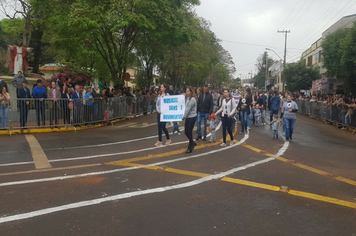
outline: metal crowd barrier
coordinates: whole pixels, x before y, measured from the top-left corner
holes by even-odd
[[[49,128],[72,127],[87,125],[92,125],[109,122],[113,120],[128,117],[133,117],[142,115],[153,112],[153,108],[152,103],[147,96],[141,96],[139,97],[114,97],[106,99],[94,99],[88,102],[83,99],[37,99],[12,99],[10,102],[7,120],[7,129],[14,130],[14,129],[33,128]]]
[[[332,105],[322,102],[315,102],[299,101],[295,101],[298,105],[299,109],[299,113],[313,117],[319,118],[326,121],[335,123],[353,128],[356,128],[356,108],[350,108],[346,106],[338,106]]]

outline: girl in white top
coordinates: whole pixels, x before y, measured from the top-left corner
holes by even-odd
[[[220,146],[224,147],[225,145],[226,147],[226,131],[229,133],[231,141],[230,140],[230,145],[234,144],[233,138],[232,127],[232,118],[235,113],[236,109],[236,104],[234,98],[233,99],[226,88],[223,93],[224,98],[222,102],[221,108],[215,113],[215,117],[216,116],[221,113],[222,113],[222,117],[223,135],[223,142]]]

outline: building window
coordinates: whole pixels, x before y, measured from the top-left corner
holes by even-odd
[[[314,57],[310,56],[308,58],[308,66],[311,67],[312,67],[313,63],[312,64],[313,58]]]

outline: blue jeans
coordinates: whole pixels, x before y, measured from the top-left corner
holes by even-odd
[[[248,122],[247,127],[250,128],[251,126],[251,121],[253,120],[254,116],[253,115],[252,108],[250,108],[250,114],[248,116]]]
[[[286,138],[287,140],[291,138],[292,138],[294,127],[296,120],[297,119],[290,119],[284,118],[284,119],[286,126]]]
[[[240,112],[241,128],[241,132],[243,132],[247,131],[247,120],[248,118],[247,111],[242,111]]]
[[[8,119],[8,115],[9,107],[7,106],[0,106],[0,123],[2,128],[6,128]]]
[[[208,136],[207,135],[207,120],[209,120],[209,113],[204,113],[198,112],[197,121],[197,128],[198,136],[201,137],[202,137],[201,126],[202,118],[204,118],[204,137]]]

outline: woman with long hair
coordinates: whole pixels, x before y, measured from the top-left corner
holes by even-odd
[[[252,97],[252,93],[250,88],[247,88],[246,91],[246,99],[248,99],[250,101],[249,106],[249,110],[247,122],[247,128],[248,130],[252,129],[249,127],[251,127],[251,123],[253,120],[253,114],[252,107],[251,105],[253,101]]]
[[[235,113],[236,109],[236,104],[234,98],[231,97],[231,95],[227,89],[224,89],[223,93],[224,97],[221,108],[215,113],[215,117],[216,116],[220,113],[222,113],[222,117],[223,135],[223,143],[219,146],[224,147],[226,146],[226,131],[229,133],[231,141],[230,140],[230,145],[233,145],[234,142],[232,130],[232,118]]]
[[[165,144],[167,146],[171,144],[171,140],[169,136],[168,130],[166,128],[166,122],[161,122],[160,118],[161,116],[161,108],[164,96],[165,97],[170,95],[166,92],[168,90],[168,86],[166,84],[162,84],[160,88],[161,93],[160,94],[157,98],[156,107],[158,113],[157,114],[158,132],[158,140],[155,144],[155,146],[162,146],[162,131],[164,132],[167,140]]]
[[[187,87],[186,92],[186,107],[185,112],[183,118],[184,121],[185,119],[185,134],[188,138],[189,140],[189,144],[186,153],[191,153],[194,148],[196,144],[193,140],[193,131],[197,116],[197,103],[195,97],[194,91],[191,87]]]
[[[248,117],[250,113],[251,97],[249,96],[247,96],[247,92],[242,92],[241,95],[237,108],[240,114],[241,127],[241,131],[240,134],[242,134],[247,133],[248,123]]]

